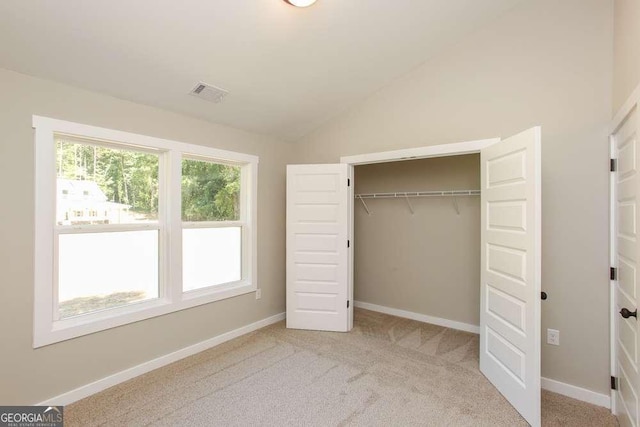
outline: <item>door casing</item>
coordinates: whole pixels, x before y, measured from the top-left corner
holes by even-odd
[[[352,249],[349,253],[348,278],[348,294],[353,302],[354,288],[354,268],[353,255],[356,242],[354,238],[354,191],[355,183],[353,178],[355,166],[360,165],[440,157],[480,153],[486,148],[501,142],[501,138],[488,139],[408,149],[341,157],[340,162],[349,165],[349,175],[351,179],[351,185],[349,189],[349,222],[348,233],[349,239],[352,243]],[[539,425],[540,410],[538,401],[538,414],[529,414],[533,423]],[[353,320],[353,303],[349,312],[349,329],[351,329]],[[540,245],[539,239],[536,244],[539,251]],[[539,252],[535,256],[540,263]],[[538,263],[536,268],[539,273],[540,267]],[[538,323],[540,320],[540,313],[538,313]],[[537,214],[539,219],[540,212],[538,210]],[[537,139],[539,144],[539,130]],[[538,365],[538,378],[540,374]],[[538,168],[537,174],[541,173]],[[540,223],[537,227],[539,232]],[[540,340],[538,335],[536,339]],[[537,198],[539,199],[539,192]]]
[[[357,244],[354,240],[354,167],[360,165],[402,161],[470,154],[479,154],[483,149],[501,141],[501,138],[491,138],[489,139],[475,140],[463,142],[397,150],[371,153],[349,156],[344,156],[340,158],[340,163],[349,164],[349,175],[351,182],[349,189],[349,206],[348,210],[349,214],[349,239],[352,243],[352,249],[349,253],[348,292],[350,301],[354,301],[354,260],[353,256],[354,252],[353,247]],[[349,331],[353,326],[353,309],[355,304],[351,304],[349,311]]]
[[[618,111],[611,122],[609,135],[609,147],[610,159],[616,159],[616,151],[614,135],[618,131],[634,108],[640,108],[640,85],[638,85],[626,101]],[[617,350],[616,348],[618,331],[616,325],[618,313],[616,308],[616,279],[610,279],[610,373],[611,377],[616,377],[617,373],[617,368],[616,364],[617,356]],[[609,217],[609,248],[610,266],[617,268],[616,248],[616,231],[617,227],[616,220],[616,189],[615,174],[610,172]],[[614,415],[618,415],[618,407],[616,390],[611,389],[610,392],[611,411]]]

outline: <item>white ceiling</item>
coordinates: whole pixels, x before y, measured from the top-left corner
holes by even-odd
[[[0,1],[0,67],[77,86],[290,141],[294,141],[425,61],[434,54],[523,0],[320,0],[309,8],[297,9],[279,0],[75,0],[52,1],[31,0]],[[187,94],[199,80],[231,91],[221,104],[208,103]]]

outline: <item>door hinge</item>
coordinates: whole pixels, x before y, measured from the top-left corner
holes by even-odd
[[[350,240],[348,240],[347,243],[347,247],[350,248]]]
[[[350,306],[350,302],[351,301],[347,300],[347,308],[351,307]]]
[[[613,376],[611,376],[611,389],[613,390],[617,390],[617,378]]]
[[[617,268],[613,267],[610,267],[610,280],[617,280]]]
[[[615,172],[617,169],[617,159],[612,159],[614,158],[610,159],[610,170],[611,172]]]
[[[348,178],[347,182],[348,180],[348,188],[350,185],[350,179]]]

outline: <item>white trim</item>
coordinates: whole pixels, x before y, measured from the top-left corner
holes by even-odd
[[[35,404],[39,406],[68,405],[77,401],[141,375],[169,364],[209,349],[238,337],[276,323],[285,319],[285,313],[280,313],[275,315],[176,351],[143,363],[59,395]],[[606,395],[558,381],[543,377],[541,380],[543,389],[576,399],[607,408],[610,408],[610,398]],[[433,317],[361,302],[355,302],[355,306],[373,311],[381,312],[420,321],[425,317],[432,319]],[[411,314],[419,318],[404,316],[399,316],[398,312]],[[445,319],[441,319],[447,322],[452,322]]]
[[[638,85],[624,103],[615,114],[610,124],[610,133],[609,137],[610,153],[610,158],[617,158],[616,151],[614,134],[618,131],[634,108],[637,108],[640,101],[640,85]],[[617,318],[616,305],[616,282],[610,280],[610,299],[609,303],[610,309],[610,366],[611,376],[617,377],[617,340],[618,336],[616,322]],[[616,196],[615,173],[610,173],[609,237],[610,267],[617,267],[616,246],[616,215],[615,204]],[[617,391],[611,389],[610,407],[614,415],[618,413]]]
[[[542,389],[556,393],[578,400],[610,409],[611,405],[611,399],[608,395],[599,393],[583,388],[548,378],[542,377],[541,380],[541,385]]]
[[[36,404],[40,406],[67,405],[133,378],[206,350],[246,334],[281,321],[285,319],[285,313],[280,313],[275,315],[217,336],[168,354],[159,357],[119,372],[44,401]]]
[[[609,172],[610,199],[609,204],[609,249],[610,267],[618,268],[616,256],[617,248],[616,237],[616,172]],[[610,373],[612,377],[617,377],[617,350],[616,346],[617,338],[617,329],[616,320],[617,316],[616,307],[616,280],[609,280],[609,286],[610,326]],[[610,405],[612,413],[617,414],[616,390],[610,390]],[[609,136],[610,152],[610,159],[617,159],[615,144],[615,139],[613,134]]]
[[[96,312],[91,321],[87,323],[81,316],[55,322],[51,330],[40,332],[41,335],[34,335],[34,348],[40,347],[81,336],[155,317],[213,302],[253,292],[256,290],[254,285],[236,282],[237,286],[225,284],[211,287],[206,295],[199,295],[190,299],[188,291],[183,294],[182,300],[171,303],[162,298],[130,305],[118,308]]]
[[[38,347],[184,309],[256,291],[257,287],[257,184],[259,158],[256,156],[114,130],[33,115],[33,124],[35,131],[35,263],[33,348]],[[54,134],[65,134],[88,142],[97,141],[110,147],[121,147],[131,150],[146,150],[159,154],[159,178],[160,208],[158,221],[154,224],[65,227],[56,226],[54,221],[56,209],[55,151]],[[160,270],[159,275],[159,298],[63,320],[56,318],[56,247],[58,234],[157,229],[159,233]],[[242,227],[242,279],[236,282],[214,285],[195,292],[182,292],[182,231],[184,227],[181,216],[181,170],[183,157],[241,166],[241,217],[239,223]]]
[[[353,306],[368,310],[433,324],[441,326],[473,333],[479,334],[479,326],[464,323],[422,314],[378,305],[359,301],[355,301]],[[610,396],[552,379],[541,377],[541,388],[553,392],[569,397],[609,409],[611,406],[611,400]]]
[[[611,134],[615,133],[628,115],[631,111],[640,101],[640,85],[638,85],[629,97],[616,113],[613,118],[611,125],[610,132]]]
[[[351,331],[353,327],[354,307],[354,258],[355,249],[354,232],[354,202],[355,180],[355,169],[353,165],[349,165],[347,174],[350,181],[350,185],[347,192],[348,194],[348,229],[347,233],[350,246],[348,253],[348,270],[347,274],[348,290],[348,301],[353,301],[353,304],[349,307],[348,318],[348,326],[347,330]]]
[[[192,222],[182,221],[182,229],[197,229],[202,228],[206,229],[215,228],[240,228],[246,225],[243,221],[208,221]]]
[[[50,334],[50,327],[54,317],[53,311],[52,294],[54,288],[53,283],[55,272],[52,260],[54,247],[55,190],[56,182],[50,178],[56,176],[55,165],[49,159],[55,159],[55,147],[49,142],[53,140],[53,130],[49,128],[42,128],[35,132],[35,176],[34,183],[35,198],[34,255],[34,347],[38,346],[38,337]],[[40,298],[39,295],[51,295],[51,298]],[[40,214],[47,211],[46,215]]]
[[[173,150],[185,153],[188,157],[199,156],[206,158],[213,158],[234,163],[259,163],[259,156],[218,149],[207,146],[186,143],[144,135],[110,129],[66,121],[34,115],[32,119],[32,124],[34,128],[60,133],[64,133],[83,138],[96,139],[118,145],[123,143],[131,145],[149,148],[153,150]]]
[[[359,165],[418,159],[436,157],[451,156],[478,153],[484,148],[500,142],[500,138],[487,139],[437,145],[389,151],[340,157],[340,163],[349,165],[349,177],[351,184],[349,191],[349,217],[348,238],[351,244],[349,254],[348,292],[349,300],[353,301],[354,287],[354,260],[353,255],[356,242],[354,235],[354,197],[355,179],[354,166]],[[399,316],[432,323],[479,334],[479,327],[471,325],[405,311],[354,301],[353,307],[360,305],[365,308],[362,304],[367,305],[370,310],[381,311],[370,307],[376,307],[387,310],[382,312]],[[349,311],[349,330],[353,327],[353,309]],[[395,310],[392,314],[389,310]]]
[[[177,155],[166,157],[166,169],[169,175],[167,185],[165,186],[166,198],[170,203],[164,207],[167,220],[167,225],[165,229],[165,241],[167,246],[165,249],[163,261],[168,271],[166,271],[168,282],[166,287],[167,297],[170,301],[177,301],[182,302],[183,297],[182,288],[183,290],[182,275],[183,270],[182,251],[182,239],[183,235],[182,224],[182,199],[181,195],[182,187],[182,153],[177,153]],[[175,200],[171,198],[173,194],[180,194]]]
[[[147,223],[142,223],[138,224],[134,223],[116,224],[105,224],[83,225],[54,225],[54,229],[57,234],[70,234],[93,233],[99,233],[106,232],[110,233],[117,232],[140,231],[155,230],[159,231],[162,229],[162,225],[158,222],[151,222]]]
[[[409,160],[434,157],[439,157],[477,153],[481,150],[500,141],[500,137],[488,139],[446,144],[381,152],[349,156],[344,156],[340,158],[340,163],[347,163],[352,165],[356,165]]]
[[[369,303],[360,301],[355,301],[354,304],[355,307],[409,319],[423,322],[458,330],[479,334],[479,326],[451,320],[423,314],[408,311]]]

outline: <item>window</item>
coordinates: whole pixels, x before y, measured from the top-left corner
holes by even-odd
[[[57,241],[57,277],[53,278],[57,286],[57,299],[54,303],[53,321],[159,298],[159,234],[165,232],[158,220],[159,190],[158,180],[160,153],[112,147],[103,143],[53,133],[56,150],[56,187],[64,189],[56,194],[67,192],[65,197],[59,196],[56,201],[56,220],[54,245]],[[67,222],[65,213],[70,209],[75,209],[73,219]],[[108,213],[100,219],[94,213],[97,208]]]
[[[240,184],[241,168],[235,165],[218,163],[201,159],[182,158],[182,182],[181,193],[182,197],[183,247],[183,290],[191,291],[222,283],[238,281],[241,276],[242,221],[240,211]]]
[[[246,293],[256,291],[256,207],[257,157],[253,156],[34,116],[36,135],[36,258],[34,347],[40,346],[155,316]]]

